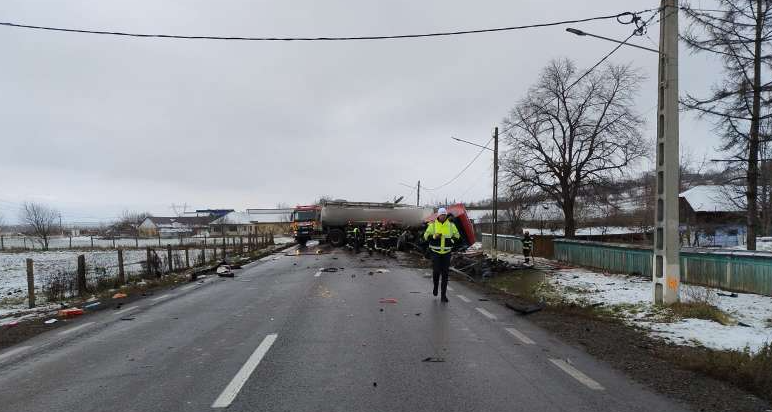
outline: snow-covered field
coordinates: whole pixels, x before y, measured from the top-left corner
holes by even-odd
[[[176,246],[180,244],[180,238],[141,238],[136,240],[132,238],[126,238],[116,239],[114,244],[112,239],[106,239],[95,237],[93,239],[93,246],[97,248],[127,247],[159,247],[159,241],[162,248],[168,245]],[[92,238],[88,236],[79,236],[77,237],[54,237],[50,239],[49,246],[50,249],[67,249],[71,247],[76,248],[87,248],[92,246]],[[12,248],[41,249],[40,245],[29,238],[5,235],[3,239],[4,248]],[[187,237],[182,239],[183,245],[203,245],[205,241],[207,245],[222,244],[222,238],[204,237],[195,236],[197,237]],[[276,243],[286,243],[293,240],[287,237],[277,237],[275,239]],[[232,238],[228,238],[228,242],[232,242]]]
[[[731,317],[731,324],[723,325],[714,321],[698,319],[682,319],[668,322],[662,315],[662,309],[654,307],[651,302],[652,298],[651,282],[643,278],[628,276],[597,273],[586,269],[563,269],[554,271],[547,276],[548,281],[567,300],[589,305],[602,303],[606,307],[619,307],[618,313],[628,322],[649,330],[651,334],[677,344],[698,345],[721,350],[733,349],[742,350],[747,347],[752,351],[758,350],[765,342],[772,342],[772,297],[751,294],[739,293],[732,297],[727,293],[717,294],[718,291],[699,286],[682,285],[681,290],[682,301],[687,302],[694,296],[712,296],[713,302],[716,306]]]

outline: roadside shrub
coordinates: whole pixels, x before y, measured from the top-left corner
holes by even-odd
[[[42,291],[47,301],[52,302],[61,301],[77,295],[77,272],[73,270],[59,270],[44,276],[42,283]]]
[[[752,352],[747,347],[741,351],[717,351],[709,350],[703,353],[680,359],[680,363],[686,368],[704,373],[710,376],[733,383],[767,400],[772,402],[772,344],[768,342],[756,352]]]

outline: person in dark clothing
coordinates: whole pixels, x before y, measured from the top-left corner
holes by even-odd
[[[525,260],[525,264],[529,264],[532,252],[533,246],[533,240],[530,235],[529,231],[525,231],[523,237],[522,242],[523,248],[523,253]]]

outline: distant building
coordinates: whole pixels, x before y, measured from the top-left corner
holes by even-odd
[[[155,237],[159,236],[164,237],[193,236],[205,233],[209,230],[209,223],[216,218],[211,216],[181,217],[162,217],[155,216],[146,218],[138,227],[140,236],[145,237]]]
[[[745,244],[746,226],[745,204],[743,188],[731,185],[703,185],[693,187],[679,195],[679,200],[682,242],[685,245],[707,247],[733,247]]]
[[[216,219],[209,224],[209,233],[213,236],[242,236],[266,234],[270,233],[277,234],[284,234],[289,232],[292,209],[248,209],[248,212],[238,212],[234,211]]]

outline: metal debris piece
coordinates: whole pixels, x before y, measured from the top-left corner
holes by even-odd
[[[445,362],[445,359],[441,357],[428,357],[424,359],[423,358],[422,362],[433,362],[437,363],[441,362]]]

